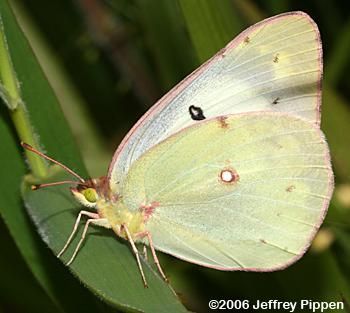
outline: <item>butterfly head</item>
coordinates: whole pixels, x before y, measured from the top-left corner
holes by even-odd
[[[102,177],[97,179],[91,179],[87,180],[83,183],[79,183],[77,186],[69,188],[70,190],[77,201],[86,207],[92,208],[96,208],[99,199],[106,197],[106,177]]]
[[[91,208],[95,208],[99,197],[97,192],[95,188],[91,187],[87,187],[86,185],[80,184],[76,187],[71,187],[70,190],[72,193],[75,199],[84,206],[87,207]]]
[[[71,180],[67,180],[55,182],[32,185],[32,190],[42,189],[43,187],[54,186],[65,184],[72,184],[75,186],[70,188],[70,190],[76,200],[84,206],[91,208],[96,208],[98,200],[101,198],[106,198],[109,194],[109,188],[105,188],[108,186],[106,177],[102,177],[97,179],[90,179],[86,180],[84,179],[72,170],[63,164],[41,152],[30,145],[26,143],[21,142],[22,147],[48,160],[57,165],[70,174],[75,177],[78,181]]]

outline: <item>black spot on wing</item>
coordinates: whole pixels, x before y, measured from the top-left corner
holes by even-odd
[[[287,193],[288,192],[292,192],[295,188],[296,189],[295,185],[291,185],[289,186],[285,189]]]
[[[207,118],[204,115],[203,110],[199,107],[197,107],[193,105],[192,104],[189,108],[189,112],[192,119],[195,120],[203,120]]]
[[[279,103],[280,98],[278,97],[274,99],[272,103],[272,105],[275,105]]]
[[[274,56],[273,61],[274,63],[278,63],[279,61],[279,53],[278,53]]]

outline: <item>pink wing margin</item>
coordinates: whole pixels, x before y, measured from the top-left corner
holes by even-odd
[[[199,67],[174,87],[152,106],[138,121],[129,131],[120,144],[114,154],[108,169],[107,177],[107,181],[110,181],[113,169],[121,152],[128,143],[130,138],[132,137],[136,129],[140,127],[143,123],[157,113],[175,98],[180,93],[185,89],[209,67],[214,63],[224,57],[226,52],[235,48],[239,44],[256,29],[261,27],[264,25],[272,24],[278,20],[293,16],[298,16],[305,17],[307,21],[311,24],[315,32],[319,46],[319,64],[320,70],[318,82],[317,107],[317,116],[316,125],[320,127],[321,109],[321,83],[323,75],[323,68],[322,47],[320,35],[318,28],[316,24],[309,15],[301,11],[295,11],[293,12],[289,12],[277,15],[266,19],[253,25],[242,32],[211,58]]]

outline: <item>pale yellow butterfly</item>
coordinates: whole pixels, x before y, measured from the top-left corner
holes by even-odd
[[[117,235],[129,241],[135,254],[144,283],[146,283],[135,242],[148,243],[160,273],[165,278],[157,258],[156,249],[193,263],[222,270],[267,271],[281,269],[293,263],[302,256],[310,244],[325,216],[333,190],[333,176],[327,144],[320,129],[321,80],[322,76],[322,51],[319,33],[316,25],[309,16],[302,12],[291,12],[267,19],[249,28],[173,89],[148,111],[130,131],[116,151],[106,177],[87,181],[71,171],[79,180],[71,190],[76,198],[84,205],[97,211],[81,211],[71,235],[59,255],[63,253],[73,238],[82,214],[89,217],[81,239],[69,263],[73,261],[90,224],[111,228]],[[22,144],[27,148],[48,158],[28,145]]]

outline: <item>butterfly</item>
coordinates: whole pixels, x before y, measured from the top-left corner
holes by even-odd
[[[90,224],[112,229],[116,235],[128,241],[134,253],[145,287],[147,283],[140,261],[140,254],[135,243],[148,244],[160,275],[167,280],[157,258],[156,249],[195,264],[226,271],[271,271],[285,268],[296,261],[304,254],[324,219],[333,190],[333,176],[328,146],[320,127],[322,63],[322,49],[319,31],[313,20],[304,12],[290,12],[266,19],[245,30],[214,56],[182,81],[155,104],[132,128],[116,150],[105,177],[86,180],[62,164],[23,142],[24,147],[59,165],[78,179],[70,189],[75,198],[89,210],[80,211],[72,232],[58,256],[63,255],[74,236],[83,215],[88,217],[82,236],[68,264],[73,261],[86,235]],[[51,185],[67,183],[67,181],[37,185],[32,189],[38,189]]]

